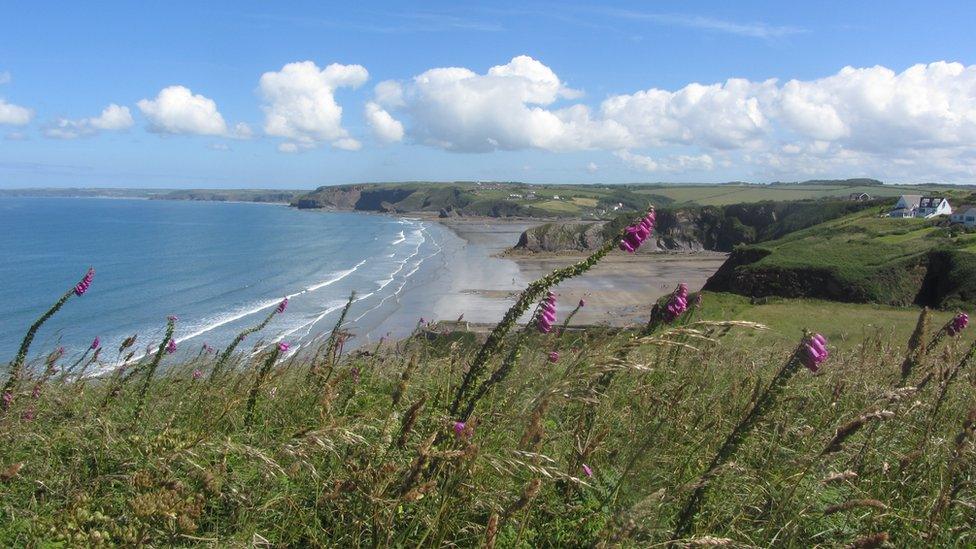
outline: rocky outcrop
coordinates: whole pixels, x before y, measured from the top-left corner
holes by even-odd
[[[522,251],[537,252],[586,251],[597,248],[605,241],[602,232],[604,222],[568,222],[566,223],[549,223],[528,229],[522,233],[519,240],[514,249]]]

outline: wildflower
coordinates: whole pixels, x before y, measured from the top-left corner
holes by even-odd
[[[548,354],[548,358],[549,362],[554,363],[556,363],[559,359],[559,354],[557,351],[553,351]]]
[[[4,392],[2,396],[3,407],[5,408],[9,407],[9,406],[13,400],[13,395],[12,393],[8,391],[9,392]]]
[[[97,335],[92,342],[90,346],[90,350],[97,350],[101,347],[100,340],[100,339]]]
[[[29,421],[33,420],[36,416],[36,411],[32,408],[28,408],[28,409],[24,411],[22,415],[22,419],[25,421]]]
[[[285,342],[279,342],[277,346],[279,352],[287,352],[291,345]]]
[[[36,399],[39,397],[41,390],[41,383],[37,383],[33,388],[31,394],[32,398]]]
[[[352,367],[350,370],[350,374],[354,382],[355,383],[359,383],[361,375],[360,369],[357,367]]]
[[[688,307],[687,301],[688,293],[688,289],[686,283],[680,283],[678,287],[672,295],[668,302],[666,309],[666,316],[668,321],[672,321],[685,312]]]
[[[465,434],[466,424],[460,421],[456,421],[453,426],[453,431],[454,429],[455,434],[458,438],[462,438]]]
[[[175,315],[169,315],[168,317],[167,315],[167,320],[171,322],[175,322],[179,320],[179,317]]]
[[[285,297],[278,305],[276,309],[276,313],[280,314],[284,313],[287,307],[289,301],[287,297]]]
[[[815,373],[819,370],[820,364],[828,358],[829,352],[826,347],[827,340],[821,334],[817,333],[809,337],[803,345],[802,355],[801,360],[806,367]]]
[[[556,319],[556,297],[554,293],[549,292],[546,299],[542,302],[537,320],[537,325],[540,332],[544,333],[548,333],[552,330],[552,326]]]
[[[969,319],[968,314],[964,313],[959,313],[952,319],[951,323],[948,328],[949,335],[954,336],[959,333],[968,326]]]
[[[656,220],[655,212],[652,208],[639,222],[626,228],[625,233],[619,244],[619,248],[630,253],[634,253],[650,235],[654,228]]]
[[[177,349],[177,345],[174,339],[171,338],[165,349],[165,350],[167,354],[171,354],[175,353]]]
[[[197,380],[201,378],[203,374],[201,370],[197,369],[195,369],[192,374],[192,378],[193,380]]]
[[[584,472],[587,477],[591,477],[593,476],[593,472],[591,468],[586,464],[585,463],[581,465]]]
[[[210,345],[208,343],[204,343],[203,346],[203,351],[208,354],[209,354],[214,352],[214,348]]]
[[[89,288],[92,282],[95,272],[93,268],[90,266],[88,270],[81,281],[75,286],[74,291],[75,295],[80,296],[84,295]]]
[[[582,298],[579,300],[578,307],[581,308],[585,306],[585,299]]]

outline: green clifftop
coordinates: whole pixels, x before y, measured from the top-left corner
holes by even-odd
[[[946,219],[895,219],[879,217],[876,211],[868,210],[814,226],[756,246],[742,246],[735,249],[725,264],[705,285],[705,290],[729,292],[750,296],[810,297],[849,302],[867,302],[894,305],[921,305],[940,308],[953,308],[976,303],[976,233],[948,224]]]

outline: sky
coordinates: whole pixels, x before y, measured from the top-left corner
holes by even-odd
[[[976,2],[608,2],[604,3],[468,2],[164,2],[0,2],[0,187],[306,188],[339,183],[422,180],[486,180],[564,183],[791,181],[819,178],[873,177],[894,183],[923,182],[976,183]]]

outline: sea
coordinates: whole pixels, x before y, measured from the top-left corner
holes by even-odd
[[[90,265],[96,272],[91,289],[81,297],[73,296],[38,333],[30,352],[36,358],[62,345],[69,354],[83,353],[97,335],[106,351],[115,354],[122,340],[136,334],[140,354],[161,341],[169,314],[177,316],[175,338],[180,353],[198,354],[205,344],[220,349],[239,332],[262,321],[286,296],[289,301],[285,314],[276,316],[264,331],[246,340],[244,346],[286,341],[294,351],[313,344],[316,337],[331,330],[352,293],[357,292],[347,318],[355,334],[354,346],[377,342],[383,337],[399,337],[415,328],[424,304],[423,289],[412,293],[413,306],[404,308],[404,297],[415,287],[430,287],[462,240],[437,223],[418,219],[349,212],[300,211],[285,205],[128,199],[0,197],[0,364],[12,360],[29,325],[82,277]]]

